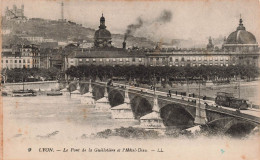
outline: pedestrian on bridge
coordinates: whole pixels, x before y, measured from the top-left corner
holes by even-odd
[[[168,91],[168,96],[171,97],[171,90]]]

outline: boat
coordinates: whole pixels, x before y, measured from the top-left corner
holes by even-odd
[[[16,90],[12,91],[12,96],[15,97],[23,97],[36,96],[36,92],[32,90]]]
[[[48,96],[59,96],[63,95],[63,93],[59,91],[50,91],[52,92],[48,92],[47,95]]]
[[[25,91],[24,86],[24,76],[23,78],[23,89],[19,90],[13,90],[12,92],[12,96],[15,97],[25,97],[36,96],[36,91],[35,91],[31,89],[26,89]]]

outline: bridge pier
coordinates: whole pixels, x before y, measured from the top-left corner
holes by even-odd
[[[130,101],[128,93],[128,88],[126,88],[125,93],[124,103],[116,106],[112,108],[111,107],[112,118],[117,119],[134,119],[134,115],[132,111],[131,104],[130,106]]]
[[[106,84],[104,96],[103,98],[97,100],[96,103],[96,109],[107,110],[109,110],[111,107],[109,102],[108,97],[107,85]]]
[[[164,126],[162,118],[160,116],[160,111],[158,103],[158,97],[156,94],[154,97],[154,101],[153,108],[152,112],[140,118],[141,124],[139,125],[143,128],[152,129],[165,129],[165,126]]]
[[[81,96],[81,104],[94,105],[95,103],[94,97],[92,93],[93,91],[91,83],[91,81],[90,79],[89,86],[89,91]]]
[[[207,118],[205,108],[205,104],[203,104],[199,102],[197,103],[196,104],[196,114],[194,123],[196,124],[203,125],[207,123]]]
[[[81,96],[79,83],[78,81],[76,90],[70,93],[71,98],[76,99],[80,99]]]

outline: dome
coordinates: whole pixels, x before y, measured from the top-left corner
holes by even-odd
[[[96,31],[94,37],[96,39],[111,39],[111,33],[106,29],[100,29]]]
[[[239,26],[238,26],[236,31],[232,32],[228,37],[226,41],[226,44],[257,44],[257,42],[255,36],[251,33],[247,31],[246,31],[245,27],[244,27],[242,22],[243,22],[241,18],[240,21]]]
[[[251,33],[245,30],[238,30],[236,31],[231,33],[228,37],[226,41],[226,44],[257,44],[255,36]]]

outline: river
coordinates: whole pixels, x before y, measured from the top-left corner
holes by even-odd
[[[145,139],[127,139],[120,137],[110,137],[107,139],[94,138],[90,135],[108,129],[138,125],[139,121],[128,121],[116,120],[111,118],[111,113],[97,110],[93,107],[81,104],[79,100],[64,96],[50,97],[42,95],[34,97],[3,97],[4,127],[4,159],[30,159],[34,160],[39,159],[80,159],[83,157],[87,159],[104,159],[104,157],[113,157],[113,159],[126,159],[134,155],[140,158],[135,159],[157,159],[164,157],[164,159],[170,159],[177,156],[179,160],[189,159],[195,155],[189,151],[193,150],[201,160],[212,158],[217,156],[224,160],[228,160],[235,157],[238,160],[243,154],[250,159],[256,159],[258,155],[259,144],[253,142],[257,141],[257,137],[251,137],[244,140],[229,139],[228,137],[215,137],[214,139],[206,137],[201,137],[197,139],[179,138]],[[61,150],[74,148],[79,149],[85,148],[100,149],[104,148],[121,149],[126,148],[140,148],[149,152],[144,158],[144,153],[86,153],[82,152],[78,153],[67,153],[59,152],[56,150]],[[50,153],[40,153],[42,147],[54,148],[56,152]],[[156,152],[157,149],[163,150],[163,153]],[[226,152],[224,156],[221,150],[222,149]],[[242,153],[237,156],[232,153]],[[200,156],[208,152],[207,156]],[[244,147],[237,147],[241,145],[242,143]]]

